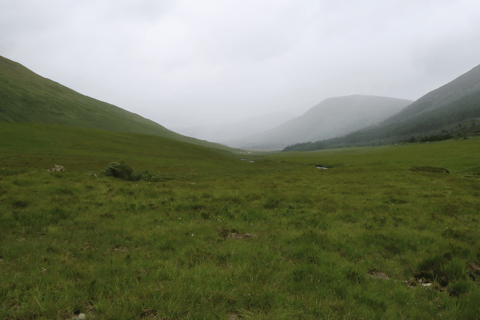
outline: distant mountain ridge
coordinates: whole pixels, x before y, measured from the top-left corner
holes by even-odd
[[[285,150],[313,150],[343,145],[366,145],[372,143],[383,143],[394,140],[399,141],[415,135],[424,135],[434,130],[439,130],[460,122],[480,117],[480,65],[479,65],[448,83],[426,94],[396,114],[374,125],[337,138],[320,140],[310,144],[297,144]]]
[[[315,141],[321,139],[326,139],[346,134],[355,130],[372,125],[381,121],[396,113],[413,102],[409,100],[375,96],[357,95],[331,98],[325,100],[313,107],[304,114],[289,121],[277,127],[255,136],[249,136],[245,138],[230,142],[228,145],[246,149],[282,149],[288,145],[301,142]]]
[[[54,124],[112,131],[141,133],[155,135],[199,145],[222,149],[230,149],[220,145],[183,136],[167,129],[159,124],[113,105],[85,96],[58,83],[42,77],[16,62],[0,56],[0,121],[36,123]]]

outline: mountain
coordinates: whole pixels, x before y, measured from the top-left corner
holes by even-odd
[[[428,93],[396,114],[373,126],[353,132],[342,137],[327,140],[319,141],[308,146],[304,145],[292,146],[287,150],[311,150],[342,145],[364,145],[372,143],[383,143],[402,140],[414,136],[427,135],[431,132],[442,130],[446,133],[455,133],[450,130],[453,125],[480,117],[480,65],[439,88]]]
[[[246,149],[264,149],[269,150],[282,149],[288,145],[301,142],[315,141],[321,139],[326,139],[346,134],[353,131],[382,121],[409,105],[412,101],[408,100],[374,96],[353,95],[351,96],[331,98],[325,100],[312,108],[302,115],[291,120],[277,127],[257,135],[253,135],[231,142],[229,145]]]
[[[114,131],[140,133],[160,136],[172,139],[199,145],[223,149],[228,149],[220,145],[183,136],[167,129],[159,124],[110,104],[88,97],[72,90],[58,83],[42,77],[16,62],[0,56],[0,121],[53,124]]]
[[[181,127],[171,127],[172,130],[181,134],[199,139],[206,140],[223,144],[230,145],[240,137],[255,135],[274,128],[296,117],[294,114],[277,112],[247,119],[239,122],[220,125],[201,126]]]
[[[428,93],[397,114],[379,124],[379,126],[386,127],[392,125],[401,126],[401,124],[414,123],[428,127],[427,122],[441,115],[446,124],[464,120],[465,116],[470,117],[480,116],[480,109],[478,96],[480,92],[480,65],[468,72],[439,88]],[[457,117],[456,113],[462,113]]]

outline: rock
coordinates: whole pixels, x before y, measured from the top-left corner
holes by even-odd
[[[58,165],[54,165],[54,167],[47,170],[48,171],[53,171],[51,172],[58,171],[65,171],[65,168],[62,166]]]
[[[71,318],[71,320],[81,320],[86,319],[86,315],[82,313],[80,313],[80,314]]]

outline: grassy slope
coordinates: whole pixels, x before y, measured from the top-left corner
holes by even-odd
[[[107,103],[85,96],[55,82],[40,76],[31,71],[20,64],[0,56],[0,121],[44,123],[123,132],[133,132],[161,136],[194,144],[229,150],[226,147],[216,144],[183,136],[173,132],[152,121]]]
[[[478,139],[374,148],[341,149],[307,153],[280,153],[268,155],[269,159],[249,158],[253,163],[207,149],[157,137],[54,126],[15,124],[0,125],[0,300],[0,319],[70,319],[74,313],[82,312],[100,319],[153,318],[162,319],[229,319],[233,314],[248,319],[475,319],[480,315],[480,274],[474,267],[480,266],[478,180],[480,152]],[[129,182],[93,175],[121,157],[136,169],[149,169],[171,179],[160,183]],[[411,279],[422,262],[439,255],[441,268],[450,279],[448,286],[440,286],[438,276],[427,290],[418,283],[412,288],[403,282]],[[420,173],[407,170],[413,165],[446,167],[451,174]],[[255,237],[248,239],[223,239],[228,232],[250,233]],[[46,172],[54,163],[66,166],[63,173]],[[328,170],[315,169],[315,164],[335,166]],[[389,280],[371,278],[381,273],[389,276]]]
[[[458,109],[464,107],[455,107],[459,99],[473,100],[477,102],[477,110],[479,109],[478,104],[478,98],[480,89],[480,65],[479,65],[469,71],[446,84],[428,93],[394,116],[384,121],[381,125],[389,125],[405,121],[413,117],[417,117],[425,112],[430,112],[440,108],[444,111],[448,110],[453,114],[459,111]]]

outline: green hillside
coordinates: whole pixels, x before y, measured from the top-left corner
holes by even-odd
[[[40,76],[18,63],[0,56],[0,121],[36,123],[54,124],[112,131],[141,133],[160,136],[199,145],[229,150],[229,148],[220,145],[183,136],[173,132],[154,122],[110,104],[93,99],[72,90],[60,84]]]
[[[63,159],[73,159],[82,168],[91,169],[103,166],[110,161],[118,161],[122,159],[135,165],[139,161],[149,169],[157,169],[163,166],[169,166],[169,173],[176,168],[183,168],[179,171],[183,176],[198,169],[200,162],[207,166],[214,166],[216,160],[230,161],[235,155],[228,151],[201,146],[154,135],[95,130],[85,128],[31,123],[16,123],[2,122],[0,126],[0,152],[5,159],[9,159],[8,155],[18,152],[24,155],[28,155],[35,159],[35,166],[41,166],[44,162],[47,169],[53,165],[52,161],[62,162]],[[51,154],[63,155],[59,158],[50,158]],[[14,156],[11,165],[17,166]],[[94,165],[88,164],[94,158]]]
[[[238,155],[156,136],[53,125],[2,122],[0,126],[0,319],[78,319],[85,315],[87,319],[255,319],[263,320],[328,319],[477,319],[480,311],[479,179],[480,175],[478,138],[422,144],[328,150],[314,152],[276,153],[239,160]],[[136,170],[147,170],[161,177],[159,182],[122,180],[100,174],[109,162],[122,159]],[[61,172],[47,172],[55,164],[66,168]],[[317,169],[320,164],[330,169]]]
[[[458,133],[458,128],[452,125],[465,126],[475,126],[468,132],[474,132],[480,130],[476,119],[480,117],[480,66],[478,66],[445,85],[425,95],[395,115],[375,125],[362,129],[341,137],[309,143],[292,145],[285,149],[285,151],[300,151],[315,150],[339,146],[363,145],[393,143],[413,138],[419,141],[426,136],[442,134],[452,136]]]

